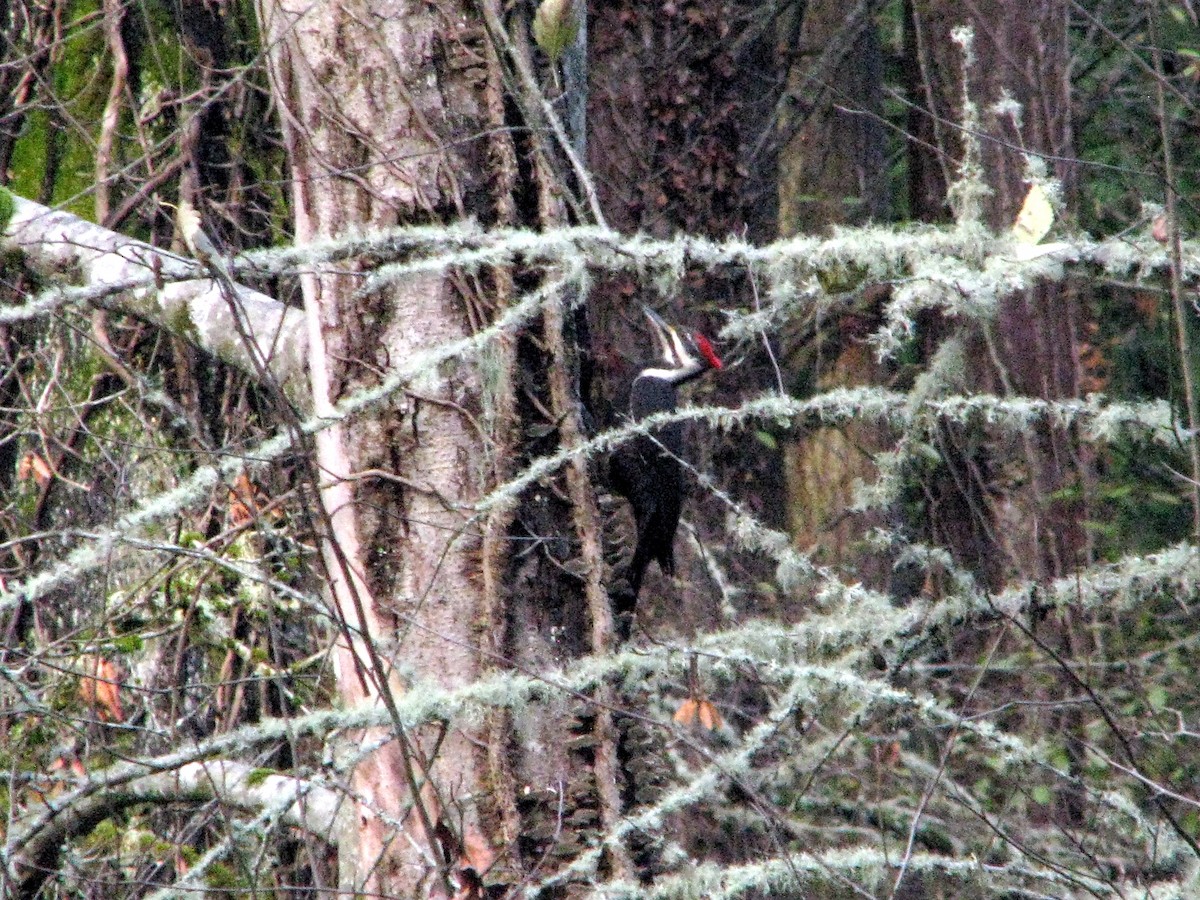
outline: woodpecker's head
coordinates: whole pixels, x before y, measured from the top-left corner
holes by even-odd
[[[693,379],[711,369],[721,369],[723,365],[709,340],[698,332],[680,334],[649,307],[643,306],[644,313],[649,320],[659,343],[665,368],[652,367],[643,371],[642,376],[663,379],[673,384],[679,384]]]

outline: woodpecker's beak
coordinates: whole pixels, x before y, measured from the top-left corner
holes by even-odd
[[[643,305],[643,312],[655,327],[665,332],[671,330],[669,325],[653,309],[646,305]]]
[[[661,348],[664,361],[672,368],[683,365],[689,361],[689,357],[676,330],[648,306],[643,306],[643,310],[650,322]]]

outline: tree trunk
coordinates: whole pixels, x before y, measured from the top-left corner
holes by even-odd
[[[779,160],[779,232],[782,237],[821,231],[838,224],[858,224],[882,218],[887,210],[883,134],[878,118],[881,107],[882,57],[874,25],[863,6],[847,12],[845,4],[826,1],[794,7],[783,19],[780,46],[797,55],[788,71],[787,101],[781,121],[783,140]],[[877,425],[858,423],[839,428],[820,428],[786,445],[785,456],[790,524],[794,540],[802,549],[816,549],[821,562],[857,568],[857,577],[880,583],[888,570],[860,552],[858,539],[873,523],[845,513],[852,506],[855,483],[876,478],[872,455],[883,447],[885,436]],[[864,340],[872,323],[869,308],[812,324],[803,352],[796,354],[806,372],[793,374],[818,390],[882,383],[885,372]]]
[[[908,49],[917,55],[909,69],[922,74],[912,85],[935,115],[917,114],[912,124],[921,140],[912,142],[910,156],[914,211],[940,219],[935,207],[947,194],[929,148],[940,148],[944,159],[962,159],[964,141],[947,133],[944,121],[963,122],[963,82],[979,116],[979,160],[989,191],[982,210],[986,225],[1000,233],[1013,225],[1029,189],[1028,165],[1022,150],[1054,160],[1048,174],[1058,179],[1068,200],[1074,194],[1075,180],[1067,2],[1042,0],[1013,15],[1011,5],[993,0],[972,6],[968,17],[956,3],[908,3]],[[939,430],[945,470],[928,484],[931,537],[951,547],[958,560],[993,591],[1023,579],[1039,585],[1072,575],[1090,563],[1087,498],[1095,495],[1094,452],[1072,429],[1046,422],[1017,434],[973,434],[958,426]],[[982,364],[969,368],[972,389],[1001,396],[1060,400],[1083,396],[1080,354],[1087,309],[1079,287],[1071,282],[1039,284],[1000,299],[994,322],[956,336]],[[1044,731],[1062,741],[1073,777],[1080,774],[1088,737],[1079,706],[1055,707],[1051,701],[1076,689],[1070,677],[1062,677],[1045,691]],[[1042,623],[1036,614],[1032,625],[1042,643],[1068,661],[1094,653],[1089,633],[1071,609]],[[1081,827],[1086,802],[1074,782],[1057,797],[1056,820],[1066,828]],[[964,70],[964,53],[950,37],[952,28],[968,23],[974,33]],[[943,338],[947,323],[929,320],[925,346]],[[963,655],[976,655],[978,635],[964,636]]]
[[[472,360],[405,386],[387,411],[321,432],[315,446],[328,529],[323,546],[331,603],[346,626],[336,673],[346,703],[388,703],[392,694],[430,681],[448,689],[468,684],[504,659],[534,671],[604,648],[610,626],[593,493],[584,460],[525,494],[517,516],[501,511],[477,522],[472,507],[530,453],[546,452],[546,430],[564,447],[579,442],[581,429],[572,321],[565,321],[552,295],[540,328],[516,340],[501,336],[485,353],[495,378],[484,384]],[[260,11],[293,169],[297,245],[400,224],[448,223],[472,216],[488,224],[552,227],[566,222],[568,185],[587,193],[560,138],[542,101],[527,22],[516,16],[506,29],[497,5],[368,4],[365,9],[264,2]],[[521,869],[520,854],[576,853],[584,844],[560,818],[614,825],[618,815],[614,739],[608,716],[560,699],[522,717],[518,736],[500,714],[474,732],[456,724],[445,733],[407,734],[396,720],[389,741],[354,771],[357,809],[341,835],[343,886],[405,895],[453,893],[486,871],[494,881]],[[315,408],[318,414],[420,352],[461,340],[491,321],[514,296],[514,272],[495,270],[479,275],[453,270],[403,277],[367,294],[353,271],[314,271],[303,279]],[[532,136],[510,137],[524,123],[537,124]],[[515,104],[506,104],[502,85],[515,86]]]
[[[404,223],[445,223],[470,214],[488,216],[488,140],[455,141],[463,135],[486,134],[492,123],[483,99],[494,73],[480,63],[486,56],[482,30],[467,10],[416,3],[346,5],[285,2],[261,4],[260,16],[292,166],[296,245]],[[468,513],[490,484],[489,449],[464,403],[474,406],[481,390],[473,366],[461,365],[456,372],[411,383],[386,409],[319,433],[315,452],[326,518],[322,544],[331,603],[345,628],[337,659],[338,689],[347,704],[388,703],[394,692],[419,689],[422,681],[453,689],[476,680],[481,668],[479,627],[490,630],[480,569],[482,540]],[[484,789],[486,758],[479,736],[456,725],[445,734],[408,733],[395,721],[393,738],[356,768],[352,784],[358,800],[339,837],[343,889],[414,896],[452,894],[460,868],[489,866],[497,810]],[[303,277],[315,411],[321,414],[355,391],[378,382],[378,372],[468,335],[480,296],[451,274],[413,275],[361,297],[362,280],[353,271],[325,269]]]
[[[962,121],[963,55],[949,33],[964,23],[973,27],[973,60],[965,73],[971,100],[979,112],[981,168],[990,191],[982,210],[987,226],[1002,232],[1013,224],[1029,188],[1023,148],[1054,160],[1051,175],[1059,179],[1068,198],[1075,188],[1068,68],[1067,4],[1046,0],[1014,16],[1010,5],[994,2],[972,5],[969,16],[957,3],[909,3],[907,13],[910,90],[921,109],[914,112],[910,125],[918,139],[910,144],[910,192],[914,212],[932,220],[943,216],[947,178],[955,178],[954,168],[937,161],[962,159],[962,141],[945,123]],[[1023,459],[1028,473],[1018,484],[991,477],[970,436],[945,432],[942,449],[951,466],[963,466],[963,476],[937,486],[936,537],[954,548],[959,559],[996,587],[1010,578],[1046,579],[1065,575],[1083,563],[1088,541],[1080,523],[1086,515],[1080,501],[1059,500],[1063,489],[1090,477],[1086,453],[1065,429],[1045,426],[1017,438],[1021,446],[993,448],[997,459],[1015,454]],[[1079,343],[1086,313],[1077,288],[1070,284],[1037,286],[1002,299],[994,326],[967,337],[972,357],[986,363],[970,367],[975,388],[1001,395],[1058,399],[1080,396]],[[927,347],[940,340],[945,325],[928,322]]]

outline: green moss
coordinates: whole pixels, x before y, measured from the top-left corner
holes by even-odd
[[[0,233],[5,233],[15,211],[15,204],[12,195],[4,188],[0,186]]]
[[[221,890],[242,890],[248,887],[240,877],[233,867],[220,861],[211,865],[207,870],[205,876],[206,885],[211,888]]]
[[[54,68],[53,79],[56,95],[65,105],[68,121],[75,127],[55,128],[49,139],[60,141],[57,175],[50,200],[81,217],[95,219],[94,191],[95,169],[94,130],[102,119],[111,76],[103,29],[96,24],[103,11],[100,3],[90,0],[74,0],[67,11],[71,23],[66,30],[61,63]],[[93,132],[85,135],[78,132],[77,127],[87,127]]]
[[[262,785],[268,777],[277,774],[274,770],[267,768],[256,768],[248,774],[246,781],[248,787],[256,787]]]
[[[190,315],[190,310],[187,304],[180,303],[168,316],[166,326],[170,332],[183,339],[199,344],[197,331]]]
[[[818,281],[826,293],[833,294],[848,292],[859,288],[865,280],[867,273],[864,267],[853,264],[834,264],[817,272]]]
[[[37,198],[41,196],[41,183],[45,175],[49,147],[47,141],[49,117],[47,111],[38,109],[27,113],[24,120],[22,133],[14,145],[10,166],[11,176],[10,184],[14,192],[23,196]]]
[[[102,71],[109,58],[105,50],[101,6],[94,0],[76,0],[69,6],[61,59],[50,70],[51,101],[62,106],[55,112],[43,104],[26,112],[22,132],[13,149],[11,186],[16,193],[63,205],[76,215],[94,217],[94,135],[80,133],[80,123],[99,123],[107,97],[109,76]]]
[[[48,72],[45,95],[24,110],[21,133],[13,148],[10,185],[15,193],[61,206],[84,218],[94,218],[95,145],[111,85],[112,68],[104,31],[102,4],[95,0],[71,0],[66,11],[60,54]],[[184,58],[178,28],[169,5],[151,1],[138,7],[138,14],[126,16],[125,29],[132,70],[140,80],[128,86],[138,94],[136,104],[123,103],[110,169],[118,172],[129,160],[121,135],[132,135],[134,118],[147,108],[162,102],[162,97],[188,95],[200,84],[197,71]],[[146,131],[154,144],[168,139],[180,124],[174,115],[153,116]],[[141,151],[130,143],[133,154]]]
[[[174,852],[174,846],[157,835],[144,829],[137,829],[130,832],[126,832],[124,838],[127,849],[134,852],[147,853],[162,855]]]
[[[145,642],[141,636],[137,634],[126,634],[118,637],[113,641],[113,647],[115,651],[127,654],[132,654],[140,652],[144,647]]]
[[[114,846],[119,845],[120,832],[116,823],[111,819],[105,819],[94,828],[89,837],[87,843],[93,850],[110,844]]]

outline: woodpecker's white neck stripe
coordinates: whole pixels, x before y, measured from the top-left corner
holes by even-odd
[[[650,378],[671,381],[678,377],[681,370],[677,369],[653,368],[648,368],[643,370],[639,373],[638,378]]]

